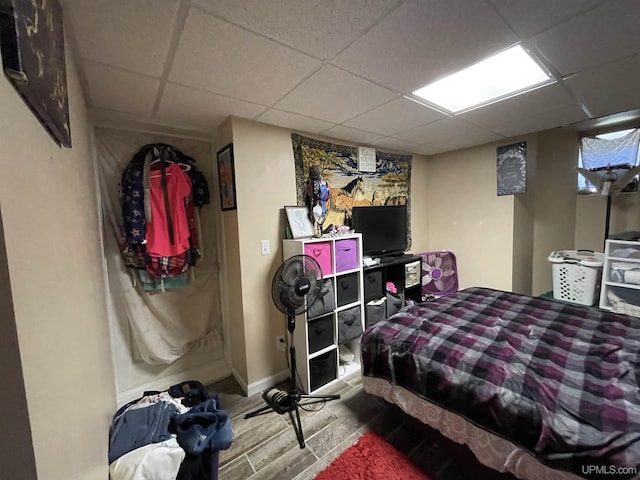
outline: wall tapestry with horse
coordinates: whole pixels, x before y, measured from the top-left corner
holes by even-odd
[[[358,170],[357,155],[357,148],[325,142],[292,133],[292,139],[296,172],[297,205],[305,205],[305,185],[311,171],[319,172],[322,179],[328,185],[329,197],[326,207],[327,215],[323,225],[349,225],[353,206],[357,206],[410,204],[410,181],[412,156],[388,153],[376,151],[376,172],[363,172]]]

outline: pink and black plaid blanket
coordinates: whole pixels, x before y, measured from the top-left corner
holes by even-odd
[[[407,389],[528,450],[547,465],[584,476],[590,464],[609,469],[630,466],[640,468],[640,318],[484,288],[470,288],[447,297],[409,307],[364,331],[362,342],[363,375],[381,378]]]

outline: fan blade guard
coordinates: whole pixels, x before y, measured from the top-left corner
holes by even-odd
[[[322,278],[321,267],[313,257],[306,255],[295,255],[285,260],[280,266],[274,275],[272,286],[272,298],[276,306],[282,313],[289,314],[293,313],[297,315],[306,311],[317,299],[320,295],[322,284]]]

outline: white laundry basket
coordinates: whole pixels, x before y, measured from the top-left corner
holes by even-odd
[[[547,259],[553,263],[553,298],[572,303],[589,306],[596,304],[599,291],[604,257],[602,253],[585,250],[565,250],[552,252]]]

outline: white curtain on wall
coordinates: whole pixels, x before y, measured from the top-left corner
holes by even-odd
[[[201,351],[217,352],[215,358],[223,358],[222,323],[220,301],[218,251],[213,204],[203,206],[199,211],[201,229],[200,248],[203,254],[190,273],[189,284],[185,287],[163,291],[145,292],[134,271],[124,266],[118,246],[118,236],[123,222],[119,200],[119,184],[123,170],[132,157],[142,146],[152,143],[165,143],[175,147],[196,160],[196,166],[204,175],[209,185],[212,204],[214,200],[212,150],[210,144],[195,140],[145,133],[96,128],[97,159],[104,221],[104,242],[110,294],[114,305],[113,312],[121,326],[130,330],[137,356],[145,362],[152,365],[171,363],[190,352]]]

